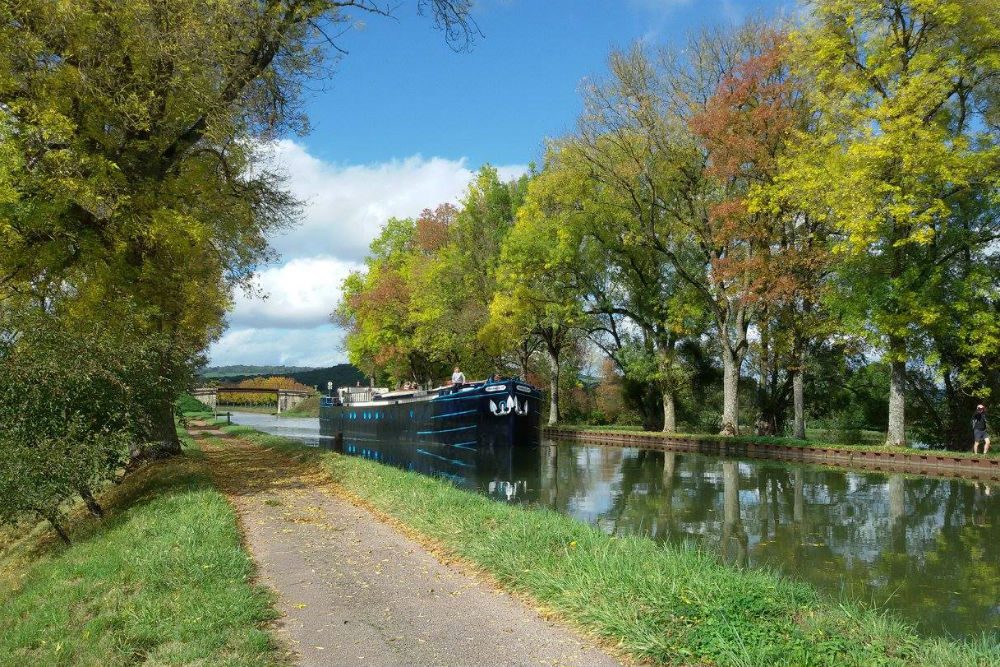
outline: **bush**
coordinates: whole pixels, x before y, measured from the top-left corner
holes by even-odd
[[[632,409],[624,409],[619,412],[613,424],[624,426],[642,426],[642,416],[638,410]]]
[[[71,329],[51,315],[22,313],[15,317],[9,312],[0,314],[0,363],[0,523],[15,523],[29,516],[48,519],[63,539],[68,540],[59,523],[64,502],[79,494],[95,514],[101,512],[90,490],[117,473],[148,426],[146,405],[159,393],[161,378],[151,371],[159,354],[151,339],[110,334],[95,324],[85,330]]]
[[[594,409],[587,418],[587,423],[594,425],[608,425],[614,422],[603,411]]]
[[[181,414],[197,412],[204,412],[209,410],[208,406],[198,400],[188,393],[182,393],[175,403],[175,407],[178,414]]]

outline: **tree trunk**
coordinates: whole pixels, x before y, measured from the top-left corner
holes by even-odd
[[[739,431],[738,408],[739,364],[735,354],[730,350],[724,348],[722,353],[723,363],[723,410],[721,435],[738,435]]]
[[[527,341],[523,341],[518,351],[518,364],[520,372],[520,377],[525,380],[528,376],[531,352],[529,347]]]
[[[71,544],[71,540],[59,522],[55,515],[46,515],[45,517],[53,528],[64,544],[69,545]]]
[[[769,328],[765,317],[759,327],[760,371],[757,394],[759,417],[756,426],[756,434],[760,436],[775,435],[774,420],[774,408],[775,398],[770,389],[771,372],[770,345]]]
[[[906,553],[905,490],[905,481],[903,475],[898,473],[889,475],[887,490],[889,509],[890,537],[894,550],[898,553]]]
[[[548,420],[548,425],[553,426],[560,420],[559,407],[559,360],[557,354],[550,350],[548,352],[551,378],[550,381],[550,408]]]
[[[150,407],[150,416],[151,422],[148,442],[132,453],[130,467],[144,460],[165,458],[181,454],[181,445],[177,436],[174,418],[173,403],[166,398],[155,401]]]
[[[662,393],[664,420],[663,433],[676,433],[676,421],[675,398],[673,390],[664,390]]]
[[[103,510],[89,488],[84,487],[79,490],[79,494],[84,501],[86,506],[92,515],[99,518],[103,518],[104,514]]]
[[[804,440],[806,438],[804,408],[804,371],[801,366],[793,371],[793,390],[794,420],[793,437]]]
[[[905,344],[901,339],[895,338],[890,340],[891,369],[890,380],[889,411],[886,444],[894,446],[905,446],[905,379]]]

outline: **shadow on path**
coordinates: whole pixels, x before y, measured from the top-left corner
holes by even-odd
[[[593,666],[618,665],[617,661],[568,630],[548,621],[520,602],[465,573],[442,564],[423,547],[333,492],[330,478],[317,464],[299,461],[276,450],[262,447],[195,424],[190,431],[202,447],[215,481],[238,510],[247,546],[258,564],[261,580],[278,593],[277,607],[285,615],[278,629],[304,665],[582,665]]]

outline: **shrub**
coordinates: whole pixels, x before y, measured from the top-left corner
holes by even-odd
[[[175,407],[178,414],[182,414],[196,412],[202,412],[209,410],[208,406],[194,398],[191,394],[183,393],[177,400],[175,403]]]
[[[152,339],[124,334],[112,335],[95,324],[85,329],[71,329],[52,315],[21,313],[16,322],[10,313],[0,313],[0,523],[15,523],[31,515],[49,520],[63,539],[68,540],[59,523],[64,502],[80,494],[94,513],[101,512],[90,490],[114,476],[148,427],[147,403],[159,393],[162,380],[151,370],[159,353]]]

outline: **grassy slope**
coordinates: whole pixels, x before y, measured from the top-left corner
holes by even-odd
[[[945,666],[1000,665],[1000,638],[995,636],[967,642],[919,638],[909,627],[887,615],[821,599],[812,588],[763,571],[733,569],[720,564],[713,555],[690,549],[658,545],[645,538],[613,538],[590,526],[551,511],[508,506],[456,488],[444,482],[360,459],[302,447],[293,441],[236,426],[225,429],[257,443],[318,460],[346,490],[430,540],[491,574],[504,588],[528,595],[543,607],[617,647],[632,658],[662,664],[775,665],[934,665]]]
[[[320,395],[315,395],[307,398],[297,406],[279,415],[279,416],[298,417],[319,417]]]
[[[154,664],[269,665],[282,663],[282,653],[263,626],[275,616],[269,593],[252,583],[253,562],[243,549],[233,509],[213,487],[198,453],[188,440],[187,455],[142,469],[101,497],[110,514],[102,523],[80,518],[74,522],[74,544],[66,549],[55,543],[41,530],[0,553],[0,665],[117,665],[148,661]]]
[[[964,458],[982,457],[982,454],[974,454],[970,451],[939,450],[935,449],[921,450],[905,447],[895,447],[867,442],[845,444],[841,443],[819,442],[811,440],[800,440],[788,437],[764,436],[740,436],[734,437],[715,434],[691,434],[652,432],[630,427],[624,428],[567,424],[557,424],[556,428],[597,434],[604,433],[620,433],[624,431],[657,437],[725,442],[737,444],[768,444],[804,448],[829,448],[848,449],[858,451],[887,452],[936,455]],[[991,448],[990,457],[996,453],[1000,454],[1000,450]]]

